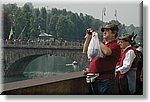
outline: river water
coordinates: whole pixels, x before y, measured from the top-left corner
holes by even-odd
[[[3,83],[7,83],[19,81],[24,80],[36,78],[42,77],[53,76],[62,75],[66,73],[69,73],[74,72],[81,71],[86,67],[88,66],[88,63],[85,63],[85,57],[81,58],[81,60],[77,63],[79,64],[72,64],[73,62],[74,61],[65,57],[57,56],[51,55],[53,56],[47,55],[43,55],[45,56],[40,56],[42,57],[37,58],[28,64],[28,65],[22,75],[18,76],[10,77],[4,77],[3,82]]]

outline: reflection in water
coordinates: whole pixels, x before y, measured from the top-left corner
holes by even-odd
[[[56,56],[52,55],[54,56],[44,55],[46,56],[43,56],[34,60],[35,61],[31,61],[33,62],[29,64],[24,72],[25,77],[26,76],[29,76],[30,78],[48,76],[60,75],[66,73],[80,70],[78,69],[74,70],[74,67],[72,66],[66,67],[66,63],[70,63],[73,61],[64,57]]]
[[[81,71],[83,67],[82,62],[81,60],[79,63],[77,62],[64,57],[57,56],[51,55],[53,56],[47,55],[43,55],[45,56],[42,56],[32,61],[26,68],[23,74],[23,75],[15,77],[5,77],[4,79],[4,83],[16,81],[29,79],[43,77],[52,76],[61,75],[65,73],[75,72],[77,71]]]

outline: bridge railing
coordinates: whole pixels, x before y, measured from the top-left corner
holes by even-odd
[[[83,43],[82,42],[78,42],[77,40],[77,42],[69,41],[63,41],[55,40],[57,41],[47,40],[26,40],[22,41],[16,40],[4,40],[3,43],[4,41],[3,46],[6,47],[26,47],[41,48],[48,48],[52,47],[63,48],[77,48],[79,49],[83,47]]]

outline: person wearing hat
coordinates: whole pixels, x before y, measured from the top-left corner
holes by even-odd
[[[95,80],[95,81],[91,83],[92,90],[93,94],[105,95],[109,95],[113,94],[113,87],[115,82],[114,77],[115,79],[115,70],[116,64],[119,58],[121,53],[121,49],[118,43],[117,42],[116,38],[118,34],[117,34],[119,30],[117,25],[115,25],[111,23],[108,24],[101,28],[101,30],[103,33],[103,37],[105,42],[104,43],[100,41],[99,41],[102,53],[103,53],[103,58],[98,57],[92,58],[92,59],[89,66],[88,70],[83,70],[84,74],[92,73],[98,75]],[[94,30],[90,28],[90,31],[87,32],[86,38],[83,49],[83,53],[87,54],[88,47],[92,36],[92,34],[94,31]]]
[[[136,90],[136,73],[138,61],[137,53],[135,48],[131,46],[133,41],[132,42],[132,38],[133,36],[129,34],[124,34],[123,36],[119,37],[119,44],[122,50],[122,53],[120,58],[117,64],[116,70],[116,74],[117,72],[119,76],[119,84],[120,84],[119,86],[120,94],[134,94]]]

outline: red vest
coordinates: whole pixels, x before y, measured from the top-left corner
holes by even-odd
[[[123,67],[121,66],[123,66],[123,62],[126,56],[126,54],[129,50],[133,50],[136,56],[133,61],[131,67],[132,68],[136,68],[138,63],[138,57],[136,49],[132,47],[127,48],[123,53],[122,51],[122,53],[118,63],[117,62],[117,66]],[[123,77],[124,75],[123,74],[119,74],[119,76]]]

